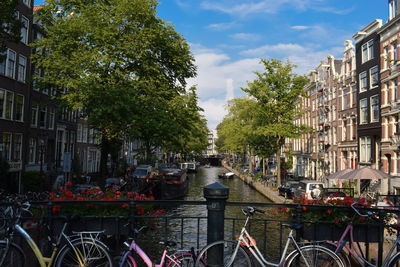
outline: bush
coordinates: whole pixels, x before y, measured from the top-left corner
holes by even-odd
[[[41,187],[40,172],[38,171],[28,171],[22,174],[22,183],[24,191],[25,192],[31,191],[32,192],[41,192]],[[45,173],[42,174],[43,182],[43,190],[47,190],[49,188],[48,181],[47,177]]]

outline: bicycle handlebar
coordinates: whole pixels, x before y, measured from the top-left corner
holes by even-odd
[[[362,205],[366,206],[365,205],[359,202],[355,202],[351,204],[352,209],[361,217],[368,217],[372,215],[373,213],[370,211],[367,212],[367,214],[361,214],[355,207],[355,205]]]
[[[251,206],[248,206],[247,209],[241,209],[243,214],[246,216],[250,216],[257,212],[261,213],[265,213],[265,211]]]

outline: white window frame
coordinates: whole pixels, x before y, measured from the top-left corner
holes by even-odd
[[[368,82],[367,77],[368,79],[367,75],[368,76],[366,71],[359,73],[359,81],[360,93],[363,92],[367,91],[368,89]],[[365,88],[364,85],[363,80],[365,79]]]
[[[18,81],[26,83],[26,74],[27,58],[25,56],[19,55],[18,60]],[[21,60],[23,60],[23,64],[21,64]]]
[[[368,122],[368,105],[367,98],[365,98],[360,100],[360,124],[367,124]],[[363,102],[365,102],[365,107],[363,106]],[[365,114],[365,116],[362,115]]]
[[[45,129],[47,125],[47,117],[48,111],[47,106],[42,106],[44,107],[40,107],[39,112],[39,117],[38,117],[39,119],[38,124],[39,122],[39,126],[41,129]],[[41,121],[42,111],[44,114],[44,119],[43,124],[45,125],[42,125],[42,119]]]
[[[371,137],[367,136],[365,136],[359,138],[360,146],[359,150],[360,152],[360,162],[364,163],[368,163],[371,162],[372,158],[372,144]]]
[[[3,95],[3,102],[1,106],[0,107],[0,118],[4,119],[11,120],[13,119],[14,99],[14,92],[9,91],[2,89],[0,89],[0,93],[4,94]]]
[[[21,42],[25,44],[28,44],[29,34],[29,21],[26,17],[22,15],[20,19],[21,21],[23,26],[21,28]]]
[[[17,53],[14,51],[10,49],[9,48],[7,52],[6,65],[5,76],[9,77],[14,79],[15,77],[15,71],[16,65]],[[13,62],[11,67],[10,65],[10,54],[13,54],[14,56]]]
[[[362,63],[364,63],[374,58],[374,50],[373,52],[374,46],[374,40],[369,40],[369,41],[363,44],[361,48],[362,54]]]
[[[29,140],[28,163],[30,164],[34,164],[36,159],[36,139],[34,138],[30,138]]]
[[[15,109],[14,120],[17,121],[23,122],[24,120],[24,103],[25,99],[23,95],[17,94],[15,100]],[[21,97],[22,97],[22,102],[20,108],[20,110],[18,110],[18,98]],[[20,111],[21,117],[19,118],[15,117],[19,114]]]
[[[24,0],[22,1],[26,6],[31,7],[31,0]]]
[[[379,111],[380,107],[379,102],[379,95],[373,95],[375,96],[371,96],[370,101],[370,114],[371,122],[378,122],[379,120]],[[377,105],[375,107],[376,110],[374,110],[373,101],[375,99],[377,99]],[[373,111],[377,111],[378,115],[376,117],[374,116],[375,112]]]
[[[55,121],[55,112],[54,108],[50,108],[49,115],[49,129],[53,130],[54,129]]]
[[[37,127],[38,125],[38,118],[39,108],[37,104],[33,104],[32,106],[31,113],[32,117],[31,115],[31,127]]]
[[[379,70],[377,65],[375,66],[371,68],[370,68],[369,72],[370,80],[369,78],[370,84],[370,88],[374,88],[378,86],[379,84]],[[376,83],[375,84],[373,83],[374,79],[373,80],[373,75],[375,76],[376,74],[376,81],[375,79]],[[373,69],[374,71],[376,68],[376,70],[373,74]]]
[[[7,161],[11,161],[12,145],[12,134],[8,132],[4,132],[1,141],[3,148],[2,155],[2,159]],[[5,137],[8,136],[9,141],[6,143],[4,143]]]
[[[13,157],[14,161],[21,161],[22,159],[22,151],[23,135],[20,133],[14,133],[13,140]],[[18,138],[20,142],[20,143],[17,144]]]

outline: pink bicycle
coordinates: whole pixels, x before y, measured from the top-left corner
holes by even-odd
[[[164,250],[159,264],[154,264],[145,252],[138,245],[132,237],[131,243],[125,242],[124,243],[129,249],[125,252],[119,265],[121,267],[136,267],[138,266],[136,262],[133,257],[133,252],[136,252],[138,254],[148,267],[153,267],[151,266],[160,267],[194,267],[196,260],[196,254],[193,248],[190,250],[192,251],[175,253],[171,255],[167,254],[170,247],[176,246],[176,242],[172,241],[162,241],[159,243],[166,246]],[[134,234],[138,234],[142,230],[146,228],[146,226],[142,226],[139,230],[134,229]],[[205,261],[203,265],[206,266]]]

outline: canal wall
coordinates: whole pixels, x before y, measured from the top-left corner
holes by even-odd
[[[223,160],[222,165],[222,166],[232,172],[238,177],[250,186],[269,199],[273,202],[276,203],[287,203],[288,201],[283,197],[278,195],[278,192],[272,190],[264,184],[260,182],[256,181],[253,180],[251,176],[247,175],[243,175],[238,172],[238,171],[234,169],[229,166]]]

